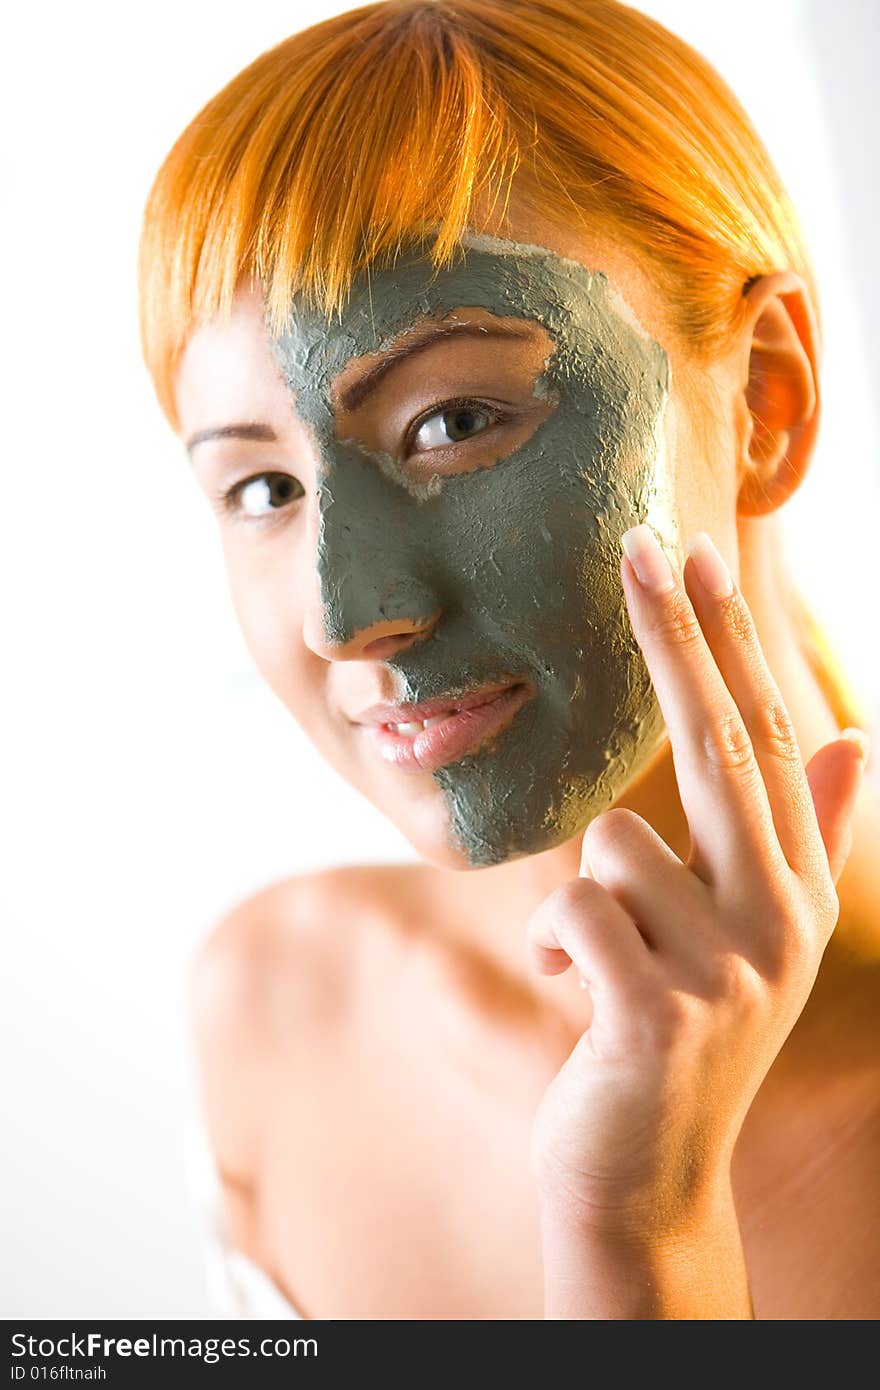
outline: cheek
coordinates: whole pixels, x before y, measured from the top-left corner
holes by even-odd
[[[708,529],[711,533],[724,535],[731,519],[735,516],[738,484],[735,439],[724,430],[722,421],[696,415],[679,394],[669,401],[666,422],[667,449],[677,506],[687,534],[696,529]]]
[[[230,598],[247,649],[257,670],[276,695],[293,711],[307,703],[308,683],[306,677],[309,656],[316,660],[303,641],[303,610],[296,596],[298,591],[295,584],[273,577],[252,553],[233,555],[227,549],[226,562]]]
[[[486,482],[486,492],[475,511],[484,521],[494,573],[481,560],[486,605],[500,608],[537,628],[545,641],[606,636],[626,622],[626,608],[620,575],[621,535],[630,527],[647,520],[667,539],[676,528],[660,413],[627,415],[622,408],[597,409],[595,392],[588,397],[570,389],[565,405],[538,433],[513,464]]]

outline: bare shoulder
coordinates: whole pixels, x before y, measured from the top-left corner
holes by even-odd
[[[306,1011],[345,1003],[338,991],[353,975],[358,953],[369,933],[396,931],[409,918],[416,903],[427,907],[431,870],[421,865],[359,865],[333,868],[294,876],[260,890],[237,905],[213,927],[194,956],[192,976],[196,1011],[214,1015],[220,1002],[224,1018],[231,1010],[238,1019],[268,1022],[266,1011],[275,984],[283,977],[286,1011],[292,1002],[290,989],[296,990],[296,1002]],[[333,1000],[328,1000],[320,985],[330,976],[335,987]]]
[[[432,871],[419,865],[345,866],[298,875],[267,886],[235,906],[214,925],[194,954],[189,977],[190,1020],[205,1121],[221,1171],[228,1179],[239,1180],[255,1171],[259,1138],[259,1116],[268,1113],[263,1096],[279,1057],[290,1063],[286,1073],[295,1075],[297,1054],[306,1060],[310,1048],[333,1029],[342,1027],[353,1006],[366,957],[397,938],[415,903],[422,899]]]

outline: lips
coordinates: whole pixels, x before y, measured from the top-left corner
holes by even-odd
[[[376,751],[383,760],[403,770],[435,771],[474,751],[512,722],[519,710],[533,695],[533,690],[523,680],[513,683],[484,687],[459,698],[443,697],[417,704],[377,705],[362,713],[358,722],[363,723]]]

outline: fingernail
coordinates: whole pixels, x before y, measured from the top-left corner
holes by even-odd
[[[863,765],[867,763],[870,750],[870,740],[864,731],[855,727],[849,727],[841,731],[840,736],[853,744],[857,747]]]
[[[688,541],[687,552],[693,561],[698,577],[705,588],[713,595],[718,598],[728,597],[733,591],[733,582],[728,566],[708,534],[704,532],[698,532]]]
[[[640,524],[624,533],[621,539],[624,551],[642,587],[656,595],[670,592],[676,587],[676,580],[669,560],[650,528],[645,524]]]

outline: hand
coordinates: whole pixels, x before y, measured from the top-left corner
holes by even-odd
[[[654,1232],[673,1237],[692,1228],[696,1213],[729,1174],[732,1150],[748,1109],[810,993],[839,910],[835,886],[851,846],[851,821],[865,756],[857,732],[824,745],[804,768],[790,719],[763,655],[748,608],[708,536],[695,538],[681,588],[647,525],[628,531],[620,569],[632,626],[643,651],[669,733],[677,782],[692,841],[685,865],[642,818],[625,808],[612,809],[591,822],[583,837],[580,876],[547,898],[529,922],[528,938],[537,968],[552,975],[574,963],[589,987],[593,1018],[541,1100],[532,1131],[531,1160],[542,1200],[567,1213],[581,1230]]]

